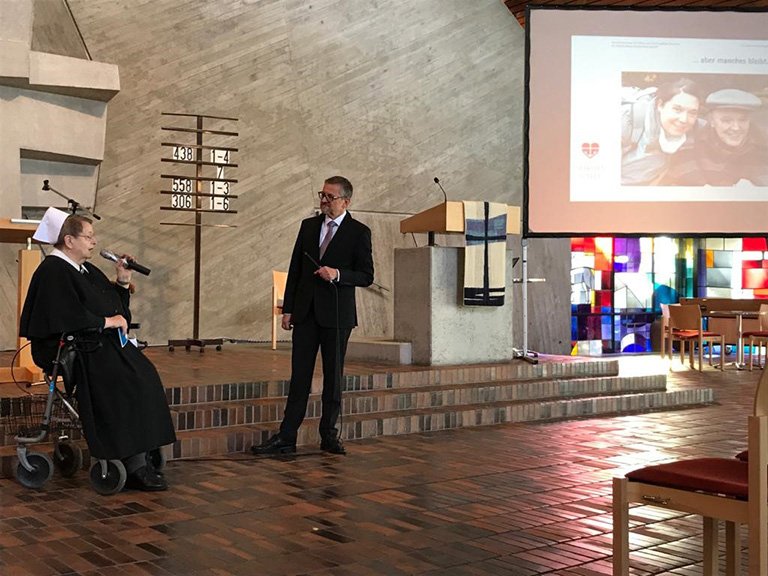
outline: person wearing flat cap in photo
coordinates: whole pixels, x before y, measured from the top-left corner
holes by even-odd
[[[768,148],[754,123],[754,113],[762,107],[762,100],[752,93],[742,90],[729,88],[713,92],[706,98],[705,105],[707,111],[706,124],[697,130],[695,147],[676,157],[662,184],[685,186],[732,186],[742,184],[761,186],[768,186]]]

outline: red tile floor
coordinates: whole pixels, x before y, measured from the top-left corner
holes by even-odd
[[[12,480],[0,480],[0,572],[3,576],[42,575],[247,575],[376,576],[418,575],[443,576],[552,574],[578,576],[610,574],[611,509],[610,480],[616,473],[652,462],[695,455],[732,456],[745,447],[746,418],[759,372],[705,369],[701,374],[677,365],[670,378],[672,386],[707,386],[715,388],[718,403],[707,408],[542,424],[514,424],[348,442],[347,457],[329,456],[307,448],[291,457],[257,459],[241,453],[224,458],[169,462],[165,473],[173,488],[165,493],[124,492],[114,497],[100,497],[90,489],[85,472],[67,480],[56,476],[41,491],[28,491]],[[646,507],[632,509],[632,574],[701,575],[701,519]],[[622,370],[647,370],[657,357],[622,359]]]

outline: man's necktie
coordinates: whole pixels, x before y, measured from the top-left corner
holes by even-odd
[[[334,228],[336,225],[336,221],[329,221],[327,225],[327,230],[319,249],[319,255],[321,260],[334,234]]]

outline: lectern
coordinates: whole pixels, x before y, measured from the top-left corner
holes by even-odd
[[[417,364],[438,365],[489,362],[509,360],[512,349],[512,298],[506,298],[504,306],[486,307],[468,307],[462,305],[462,277],[464,249],[455,247],[439,247],[434,245],[434,233],[463,233],[465,229],[464,206],[463,202],[451,201],[440,204],[401,221],[400,228],[402,233],[428,233],[430,240],[428,247],[395,249],[395,289],[394,340],[411,342],[413,361]],[[520,234],[520,207],[507,206],[507,234]],[[511,271],[513,263],[512,253],[508,251],[506,266]],[[507,287],[512,285],[511,274],[508,274]]]
[[[15,378],[17,382],[33,382],[42,378],[42,372],[33,362],[29,345],[24,347],[27,342],[24,338],[18,337],[17,348],[21,350],[14,362],[13,368],[4,366],[0,368],[0,383],[13,382]],[[40,261],[40,251],[28,247],[18,252],[18,294],[16,324],[16,334],[18,334],[19,319],[26,296],[30,280]],[[19,224],[11,222],[9,218],[2,218],[0,222],[0,243],[26,244],[35,232],[36,224]]]
[[[427,233],[429,237],[429,245],[434,246],[434,233],[463,233],[465,229],[464,206],[461,201],[448,201],[416,214],[400,222],[400,233]],[[514,206],[507,206],[507,234],[520,234],[521,226],[520,207]]]

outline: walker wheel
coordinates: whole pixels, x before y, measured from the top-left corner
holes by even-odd
[[[53,475],[53,463],[51,459],[47,454],[42,453],[28,452],[27,459],[33,470],[29,471],[19,462],[16,471],[16,476],[19,482],[25,487],[37,489],[41,488]]]
[[[69,440],[58,442],[55,448],[53,456],[54,463],[62,476],[67,478],[71,477],[81,469],[83,464],[83,454],[81,448]]]
[[[169,345],[168,348],[169,351],[172,352],[176,349],[175,348],[173,345]]]
[[[221,351],[222,350],[222,346],[221,345],[217,345],[216,348],[217,351]]]
[[[124,487],[127,477],[127,473],[123,464],[120,460],[107,460],[109,461],[96,460],[91,466],[89,474],[91,485],[96,492],[102,495],[111,495],[120,492]],[[106,475],[103,474],[102,467],[102,462],[106,463]]]

